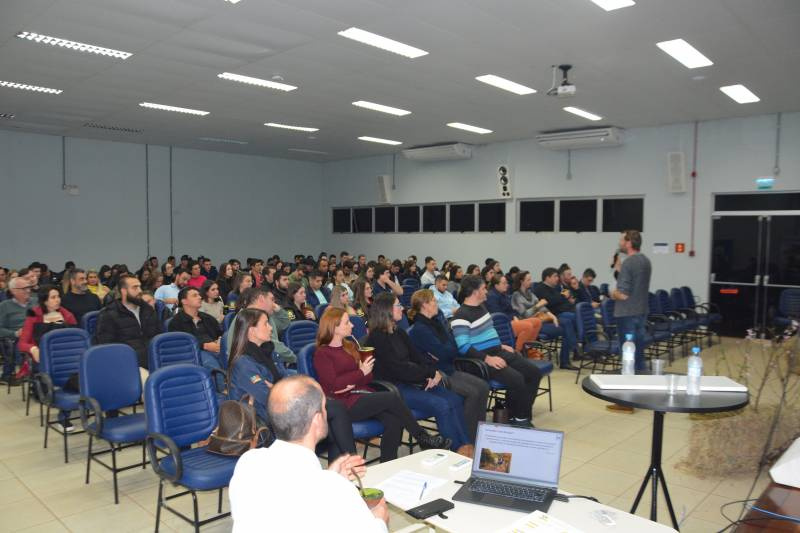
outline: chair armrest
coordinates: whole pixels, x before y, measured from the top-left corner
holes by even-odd
[[[169,436],[159,433],[149,433],[145,439],[145,444],[153,470],[160,477],[172,482],[177,482],[182,476],[183,472],[182,457],[179,449],[174,441]],[[162,469],[157,454],[157,450],[166,451],[158,447],[155,442],[166,445],[168,449],[168,456],[172,456],[175,463],[175,474],[171,475]]]
[[[368,385],[377,390],[382,391],[393,392],[399,396],[400,394],[399,389],[392,383],[387,381],[379,380],[374,380]]]
[[[48,374],[44,373],[37,373],[34,378],[34,383],[38,397],[39,397],[40,401],[46,405],[52,405],[54,401],[54,386],[52,380]]]
[[[604,338],[598,340],[602,340],[606,342],[611,342],[611,337],[603,330],[598,328],[587,332],[592,333]]]
[[[86,431],[98,438],[102,432],[104,419],[102,409],[96,399],[92,397],[81,396],[79,399],[79,409],[82,427]],[[91,411],[94,418],[95,426],[94,430],[90,429],[89,416],[89,411]]]
[[[688,308],[680,308],[679,311],[685,314],[688,318],[693,319],[697,319],[698,314],[695,310]]]
[[[471,374],[481,378],[487,381],[490,380],[487,366],[485,362],[477,359],[461,357],[454,359],[454,369]]]
[[[220,369],[212,368],[210,371],[215,387],[217,387],[217,380],[213,378],[214,374],[220,374],[222,377],[223,383],[227,383],[227,374]],[[226,393],[225,387],[223,384],[223,390],[217,390],[218,393]]]
[[[532,341],[523,344],[523,348],[527,351],[529,349],[535,349],[546,355],[547,358],[552,361],[554,351],[546,346],[545,344],[539,341]]]

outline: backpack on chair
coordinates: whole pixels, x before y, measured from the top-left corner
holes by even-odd
[[[217,427],[208,439],[207,450],[212,453],[228,456],[240,456],[249,450],[258,446],[259,440],[262,433],[269,433],[269,429],[263,426],[258,428],[256,418],[253,397],[246,393],[239,401],[231,400],[224,401],[220,407]]]

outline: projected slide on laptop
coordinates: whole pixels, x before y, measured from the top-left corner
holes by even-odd
[[[481,475],[502,478],[513,482],[515,478],[521,481],[556,487],[558,481],[563,439],[563,433],[490,424],[480,424],[475,446],[475,459],[473,463],[473,472]]]

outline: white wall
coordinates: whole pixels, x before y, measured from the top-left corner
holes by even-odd
[[[644,249],[654,263],[653,287],[692,286],[697,294],[707,294],[712,192],[755,191],[755,177],[773,174],[776,117],[772,115],[700,123],[699,134],[695,258],[685,254],[652,255],[652,242],[685,242],[689,247],[691,194],[671,194],[666,191],[667,152],[685,151],[688,167],[691,163],[693,124],[684,124],[628,130],[623,147],[572,151],[572,180],[566,180],[566,153],[541,149],[533,139],[478,147],[470,161],[417,163],[396,157],[396,188],[393,192],[393,204],[423,203],[497,199],[496,169],[499,164],[508,164],[512,173],[515,199],[556,197],[645,196]],[[516,231],[516,200],[507,206],[507,232],[499,234],[332,234],[330,209],[328,208],[326,249],[336,253],[343,249],[373,257],[380,253],[393,257],[433,255],[441,262],[449,257],[463,265],[482,262],[488,255],[499,260],[505,269],[515,264],[535,273],[535,280],[543,268],[568,262],[576,271],[591,266],[599,273],[599,282],[612,280],[608,266],[619,236],[611,233],[520,233]],[[388,156],[329,163],[324,166],[324,197],[329,206],[373,205],[377,200],[377,174],[391,174],[392,158]],[[800,112],[783,115],[781,170],[775,190],[800,190]]]
[[[66,182],[79,186],[79,196],[68,196],[62,189],[61,137],[0,131],[0,189],[3,201],[0,210],[0,264],[19,268],[34,260],[47,262],[54,270],[60,270],[68,258],[82,266],[96,267],[103,263],[124,262],[131,268],[138,267],[147,255],[147,197],[149,201],[150,253],[163,259],[171,253],[211,256],[216,264],[228,259],[271,254],[291,255],[302,242],[301,250],[311,253],[321,247],[321,228],[327,216],[317,208],[322,204],[320,189],[321,168],[320,164],[206,151],[174,149],[172,154],[173,246],[170,250],[169,147],[149,146],[149,180],[146,180],[145,145],[72,138],[66,138]]]

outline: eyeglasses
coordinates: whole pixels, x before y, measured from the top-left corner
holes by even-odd
[[[398,308],[403,308],[403,305],[398,303],[399,304],[393,304],[393,307]]]

